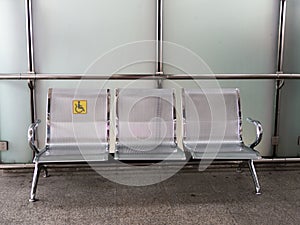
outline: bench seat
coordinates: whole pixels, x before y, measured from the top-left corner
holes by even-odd
[[[238,89],[225,88],[223,89],[183,89],[182,92],[184,131],[183,144],[185,151],[190,153],[193,159],[210,160],[237,160],[248,161],[250,171],[254,182],[256,194],[260,194],[260,186],[253,161],[261,158],[260,154],[253,148],[260,143],[262,136],[262,126],[258,121],[248,118],[248,121],[252,123],[256,126],[256,139],[251,145],[247,146],[244,144],[242,136],[242,115],[240,99],[240,94]]]
[[[49,88],[48,93],[46,124],[46,129],[45,148],[39,149],[36,145],[36,130],[40,120],[35,123],[31,124],[28,130],[28,137],[29,145],[35,153],[34,161],[35,167],[30,197],[30,201],[36,201],[35,197],[39,175],[42,168],[48,163],[67,163],[88,162],[107,161],[109,153],[109,90],[105,89],[92,89],[54,88],[56,89]]]
[[[170,89],[116,89],[116,128],[117,132],[115,158],[117,160],[185,160],[186,158],[184,151],[178,147],[176,140],[176,125],[175,97],[174,90]]]
[[[185,150],[191,153],[193,159],[201,159],[232,160],[247,160],[251,159],[254,160],[261,159],[261,158],[260,154],[249,147],[245,146],[246,145],[228,144],[219,144],[221,145],[216,144],[210,145],[212,144],[206,145],[208,144],[198,144],[196,148],[196,149],[185,147]],[[215,149],[220,149],[219,151],[215,151]]]
[[[143,151],[145,152],[139,151],[132,151],[132,149],[126,146],[118,146],[118,150],[120,150],[115,153],[115,159],[118,160],[150,160],[148,161],[155,160],[183,160],[187,159],[184,153],[180,148],[167,146],[159,146],[155,148],[151,151]],[[170,153],[170,149],[172,150]]]

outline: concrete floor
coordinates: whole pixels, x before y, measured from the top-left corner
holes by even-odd
[[[242,224],[300,224],[300,167],[265,168],[258,168],[258,175],[261,183],[263,195],[255,196],[252,180],[247,169],[240,173],[235,172],[235,168],[210,169],[204,172],[199,172],[195,169],[184,169],[169,179],[160,183],[143,187],[134,187],[117,184],[106,179],[89,169],[74,171],[70,170],[50,169],[50,177],[40,179],[37,196],[40,200],[34,203],[27,202],[31,184],[31,173],[15,171],[13,172],[5,170],[0,173],[0,224],[111,224]],[[126,176],[130,179],[137,176],[134,172],[129,171]],[[106,173],[116,173],[112,169]]]

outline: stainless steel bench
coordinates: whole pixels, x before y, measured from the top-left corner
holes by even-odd
[[[186,153],[190,153],[193,159],[210,160],[237,160],[248,161],[255,185],[256,194],[260,194],[260,187],[253,162],[254,159],[260,159],[260,154],[253,149],[260,141],[262,137],[262,125],[257,121],[249,119],[249,121],[256,125],[257,135],[255,142],[248,147],[243,142],[241,134],[241,111],[239,93],[238,89],[206,90],[183,90],[182,100],[183,104],[183,116],[184,128],[183,143],[184,151],[177,146],[175,99],[174,90],[170,89],[117,89],[115,105],[116,113],[116,139],[114,160],[145,160],[149,161],[164,160],[186,160]],[[46,142],[44,149],[38,149],[36,145],[36,131],[39,121],[29,126],[28,134],[29,145],[35,153],[34,161],[35,166],[30,197],[30,201],[35,201],[37,185],[42,166],[52,163],[63,163],[108,161],[109,150],[109,110],[110,94],[109,90],[65,89],[49,89],[47,108]]]
[[[252,123],[256,126],[256,140],[249,146],[245,145],[242,138],[242,124],[240,98],[238,89],[223,89],[191,90],[185,89],[183,92],[183,105],[184,133],[183,144],[185,151],[190,152],[193,159],[210,160],[239,160],[248,161],[249,167],[254,181],[256,194],[260,194],[260,187],[253,162],[254,159],[261,159],[260,154],[253,148],[260,143],[263,131],[260,122],[248,118],[248,121]]]
[[[109,136],[109,90],[71,89],[49,89],[48,94],[47,112],[46,121],[46,134],[45,147],[39,150],[36,144],[36,129],[40,120],[30,126],[28,132],[28,136],[29,144],[35,154],[34,160],[35,166],[30,197],[30,201],[35,201],[36,192],[40,171],[45,164],[62,162],[65,163],[94,161],[104,161],[108,160]]]
[[[169,89],[117,89],[116,93],[117,137],[115,159],[120,160],[185,160],[186,158],[184,152],[177,145],[175,123],[176,125],[175,99],[173,90]]]

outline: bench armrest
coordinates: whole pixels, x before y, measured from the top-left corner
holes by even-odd
[[[255,125],[256,127],[256,139],[249,147],[253,149],[256,146],[261,142],[262,137],[263,133],[263,129],[261,123],[259,121],[251,119],[252,118],[247,118],[247,121]]]
[[[42,121],[38,120],[36,122],[31,124],[28,129],[28,141],[30,148],[36,153],[34,154],[39,154],[40,151],[35,144],[36,130],[36,129],[38,126],[38,124]]]

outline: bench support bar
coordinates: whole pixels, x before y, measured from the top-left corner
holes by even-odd
[[[37,201],[36,197],[35,199],[37,187],[38,181],[42,166],[37,162],[36,161],[35,166],[33,177],[31,191],[30,197],[29,201],[32,202],[33,202]]]
[[[47,167],[43,165],[44,166],[41,166],[42,171],[43,169],[43,177],[45,178],[49,177],[49,175]]]
[[[260,189],[261,189],[260,186],[256,172],[253,160],[249,160],[248,163],[251,174],[255,185],[255,192],[258,196],[259,195],[261,194]]]
[[[32,181],[32,185],[31,190],[29,202],[34,202],[38,200],[38,199],[34,198],[36,197],[36,193],[39,177],[42,170],[44,172],[43,177],[45,177],[45,178],[49,177],[48,171],[46,166],[41,164],[37,162],[35,162],[35,167]]]

